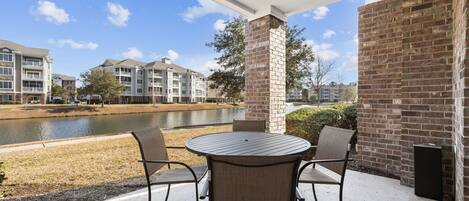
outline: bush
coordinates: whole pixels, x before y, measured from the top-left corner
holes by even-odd
[[[0,161],[0,187],[1,185],[6,178],[5,175],[3,162]],[[1,192],[0,190],[0,198],[2,198],[6,196],[5,193],[6,192]]]
[[[320,132],[325,125],[349,129],[356,129],[357,125],[356,120],[357,115],[356,112],[356,105],[342,104],[338,104],[328,108],[324,108],[320,109],[316,108],[304,108],[293,112],[287,115],[286,119],[287,123],[287,134],[297,136],[305,139],[309,141],[313,144],[317,144],[318,137]]]

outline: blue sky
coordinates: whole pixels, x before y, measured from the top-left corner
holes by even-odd
[[[53,0],[43,1],[24,0],[20,1],[3,1],[4,8],[0,14],[2,21],[2,31],[0,31],[0,39],[10,40],[27,46],[50,49],[53,60],[53,72],[61,73],[76,76],[90,68],[100,64],[107,58],[121,59],[128,58],[145,61],[151,61],[166,56],[172,57],[175,63],[208,74],[210,68],[217,67],[213,60],[216,55],[214,51],[204,45],[211,41],[215,32],[223,27],[223,22],[236,15],[232,12],[214,3],[210,0],[115,0],[111,1],[91,0],[70,1],[66,0]],[[304,35],[320,56],[335,63],[336,70],[330,74],[329,80],[345,82],[357,81],[357,8],[365,3],[365,0],[341,0],[334,4],[290,17],[287,22],[291,25],[298,25],[306,28]]]

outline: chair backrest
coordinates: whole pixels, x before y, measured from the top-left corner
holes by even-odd
[[[345,129],[335,127],[325,126],[321,131],[319,136],[318,145],[314,159],[344,159],[348,158],[349,149],[351,140],[357,131],[353,130]],[[321,163],[320,165],[338,174],[343,175],[347,162],[334,162],[332,163]]]
[[[211,179],[209,191],[210,201],[229,201],[252,200],[287,201],[291,201],[296,200],[296,189],[298,168],[301,161],[301,156],[294,155],[288,156],[208,156],[208,165],[211,172]]]
[[[233,120],[233,131],[244,131],[261,132],[265,132],[266,128],[266,124],[265,120]]]
[[[132,132],[132,134],[137,141],[139,145],[142,160],[168,160],[168,156],[165,143],[164,138],[161,131],[159,127],[154,127],[156,128],[152,128],[139,131]],[[148,163],[144,163],[145,170],[148,175],[151,175],[164,166],[166,164]]]

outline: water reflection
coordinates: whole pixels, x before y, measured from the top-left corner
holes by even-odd
[[[167,112],[140,114],[118,115],[80,117],[58,118],[27,119],[15,120],[0,120],[0,144],[7,144],[36,141],[40,140],[65,138],[82,136],[120,133],[133,130],[137,130],[158,125],[162,128],[169,128],[181,126],[204,124],[232,122],[233,119],[244,119],[244,109],[220,109],[218,110],[190,111],[176,112]]]

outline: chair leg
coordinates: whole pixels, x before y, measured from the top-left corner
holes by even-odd
[[[316,201],[318,200],[317,197],[315,190],[315,186],[313,182],[312,187],[312,188],[314,199]]]
[[[339,197],[340,201],[344,200],[343,199],[343,184],[341,184],[340,187],[340,193],[339,191],[340,195],[340,199]]]
[[[171,184],[168,184],[167,193],[165,199],[165,201],[167,201],[169,197],[171,186]]]
[[[151,186],[149,183],[148,188],[148,201],[151,201]]]
[[[198,201],[199,200],[198,189],[198,182],[195,182],[195,200]]]

